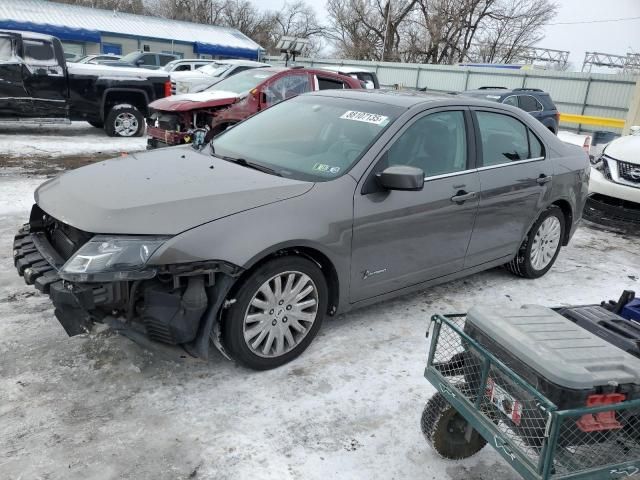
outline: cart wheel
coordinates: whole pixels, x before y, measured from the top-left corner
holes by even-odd
[[[428,401],[423,411],[421,419],[421,429],[427,441],[441,456],[448,459],[457,460],[471,457],[482,449],[488,442],[473,428],[469,441],[465,438],[468,422],[450,404],[443,395],[438,392]]]

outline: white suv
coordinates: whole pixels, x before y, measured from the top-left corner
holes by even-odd
[[[192,71],[176,72],[171,72],[171,93],[174,95],[201,91],[211,86],[228,77],[248,69],[269,67],[269,64],[246,60],[215,60],[207,65]]]

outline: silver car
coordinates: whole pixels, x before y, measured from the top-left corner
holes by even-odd
[[[581,217],[589,182],[589,160],[581,148],[564,144],[532,117],[517,108],[459,96],[421,95],[388,91],[327,90],[286,100],[225,131],[201,151],[188,146],[156,150],[92,164],[47,181],[37,189],[31,218],[14,239],[15,266],[28,284],[51,296],[57,318],[70,336],[87,331],[94,322],[106,322],[126,334],[181,346],[193,355],[206,358],[211,342],[227,355],[253,369],[269,369],[298,357],[315,337],[325,317],[502,265],[517,275],[531,279],[545,275],[571,237]]]

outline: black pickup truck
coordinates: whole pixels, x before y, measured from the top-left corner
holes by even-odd
[[[98,128],[103,128],[109,136],[143,136],[145,129],[145,118],[148,113],[148,104],[157,99],[170,95],[170,82],[167,72],[133,68],[115,68],[102,65],[66,63],[61,43],[56,37],[29,32],[0,30],[0,121],[26,121],[42,123],[68,122],[72,120],[83,120]]]

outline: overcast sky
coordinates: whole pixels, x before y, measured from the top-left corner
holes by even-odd
[[[630,51],[640,54],[640,18],[639,19],[601,23],[585,23],[570,25],[547,25],[544,38],[538,45],[542,47],[560,50],[567,50],[571,51],[570,60],[578,71],[582,64],[585,51],[593,51],[623,55]],[[559,11],[552,23],[571,22],[578,22],[636,17],[640,16],[640,0],[557,0]],[[280,0],[253,0],[258,5],[264,9],[278,10],[284,2]],[[313,5],[320,19],[325,21],[326,17],[323,0],[306,0],[309,4]]]

